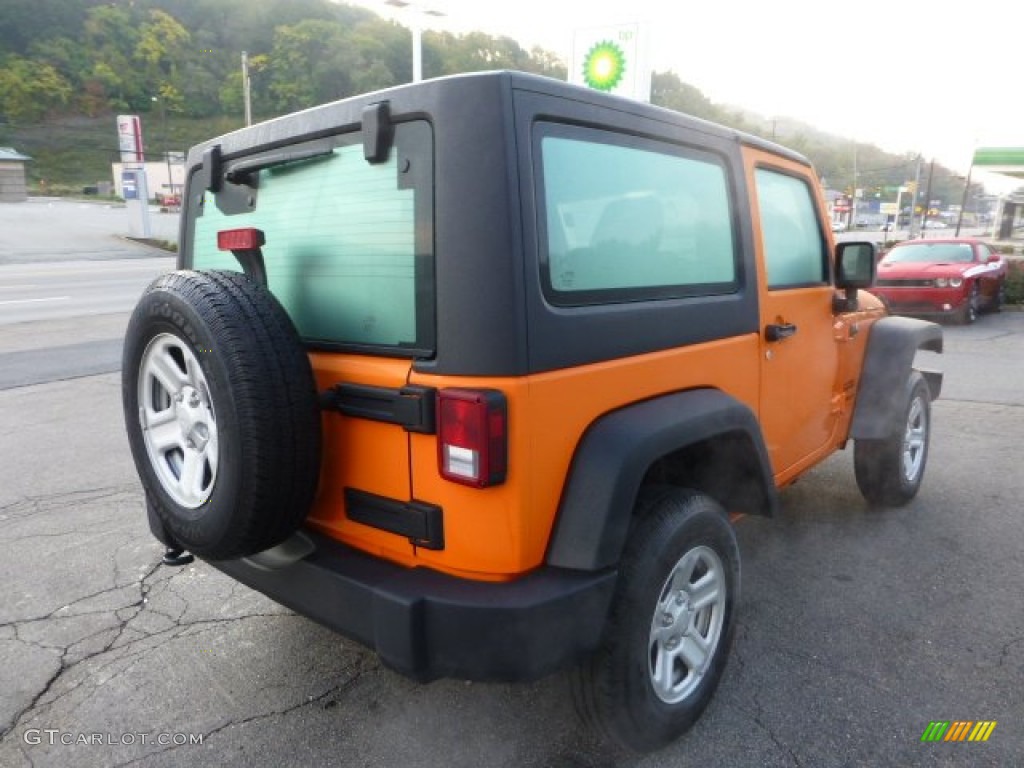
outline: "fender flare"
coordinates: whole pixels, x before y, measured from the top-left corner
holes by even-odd
[[[728,511],[773,515],[778,505],[770,462],[757,419],[752,410],[742,402],[716,389],[699,389],[669,394],[619,409],[601,417],[589,427],[577,447],[563,493],[546,560],[549,565],[580,570],[595,570],[616,565],[627,539],[640,486],[651,465],[675,452],[722,437],[723,458],[734,462],[734,477],[742,482],[723,483],[718,500]]]
[[[849,436],[853,439],[887,439],[902,427],[900,412],[904,404],[904,385],[911,372],[917,351],[922,349],[941,353],[943,349],[943,332],[941,326],[931,322],[905,317],[891,316],[880,319],[872,325],[867,344]],[[929,387],[931,399],[936,400],[941,392],[942,372],[922,370]]]

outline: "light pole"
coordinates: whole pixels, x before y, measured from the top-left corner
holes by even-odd
[[[422,26],[417,19],[410,15],[409,23],[412,39],[412,82],[420,82],[422,78]],[[385,5],[401,9],[407,9],[418,12],[425,16],[444,17],[446,13],[422,6],[410,0],[385,0]]]
[[[972,161],[966,179],[959,214],[958,212],[957,224],[955,233],[955,237],[959,237],[964,211],[967,204],[971,182],[971,178],[973,170],[973,153],[972,156]]]
[[[898,229],[901,212],[902,194],[907,191],[907,187],[900,184],[897,188],[896,213],[894,218],[892,231],[894,232]]]
[[[252,122],[251,95],[251,81],[250,77],[248,56],[247,51],[241,51],[242,82],[244,110],[245,127],[251,126]]]
[[[170,154],[168,148],[168,141],[166,117],[166,107],[164,101],[160,98],[156,96],[152,96],[151,101],[156,103],[160,112],[161,132],[160,136],[163,143],[163,154],[165,161],[167,173],[167,185],[170,195],[174,196],[174,186],[171,167]]]

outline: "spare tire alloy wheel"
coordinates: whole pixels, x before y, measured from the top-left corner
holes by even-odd
[[[198,359],[189,346],[173,334],[161,333],[152,339],[143,354],[138,379],[139,419],[148,456],[162,489],[175,503],[187,509],[196,509],[208,501],[216,480],[219,455],[217,425],[209,388]]]
[[[698,492],[673,488],[659,488],[647,493],[635,513],[634,525],[621,562],[619,580],[600,649],[573,672],[573,692],[579,714],[596,730],[629,749],[644,752],[665,747],[693,725],[711,699],[723,673],[732,640],[734,610],[739,588],[739,553],[734,532],[724,510],[712,498]]]
[[[122,393],[128,438],[158,539],[213,561],[247,556],[279,544],[294,532],[312,507],[320,470],[320,411],[311,365],[302,341],[283,307],[265,287],[236,272],[177,271],[158,278],[147,288],[133,312],[126,334],[122,372]]]

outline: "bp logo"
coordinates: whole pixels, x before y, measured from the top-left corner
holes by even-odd
[[[613,42],[605,40],[594,44],[584,57],[583,66],[583,74],[584,82],[591,88],[602,91],[611,91],[621,82],[625,68],[625,55],[620,47]]]

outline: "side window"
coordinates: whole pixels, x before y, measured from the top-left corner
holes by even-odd
[[[729,191],[724,165],[715,155],[595,131],[549,126],[539,129],[542,260],[546,297],[556,305],[570,306],[733,292],[737,287],[737,269]]]
[[[803,179],[766,169],[756,169],[756,185],[769,288],[778,288],[820,284],[828,280],[826,245],[822,235],[811,190]]]
[[[194,221],[192,256],[194,268],[241,270],[233,255],[217,250],[217,231],[252,226],[265,231],[266,243],[263,249],[269,288],[285,308],[305,341],[322,346],[379,347],[401,355],[423,354],[433,345],[433,240],[431,136],[429,125],[419,121],[397,125],[394,144],[385,163],[371,164],[365,160],[359,134],[338,137],[339,145],[327,154],[259,170],[251,207],[234,212],[220,196],[228,196],[230,189],[208,196]]]

